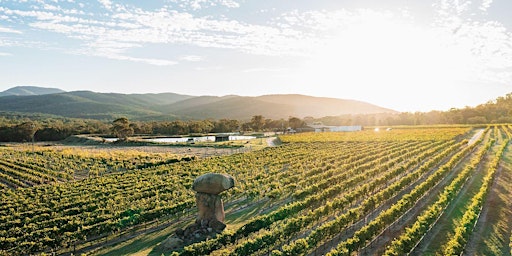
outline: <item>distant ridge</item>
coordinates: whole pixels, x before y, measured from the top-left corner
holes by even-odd
[[[53,94],[58,93],[62,93],[66,91],[60,89],[54,88],[49,88],[33,86],[18,86],[9,89],[0,93],[0,97],[5,96],[21,96],[40,95]]]
[[[308,116],[315,117],[335,116],[353,114],[399,113],[398,112],[361,101],[311,96],[295,94],[281,94],[250,97],[233,95],[221,96],[194,96],[171,93],[142,94],[99,93],[88,91],[79,91],[65,92],[58,89],[34,87],[16,87],[5,91],[12,94],[0,97],[0,111],[7,112],[35,113],[48,114],[66,117],[86,118],[108,120],[123,116],[136,120],[174,120],[178,119],[193,120],[211,119],[215,120],[224,119],[248,120],[255,115],[260,115],[272,119],[287,119],[291,116],[301,118]]]
[[[255,115],[262,115],[266,118],[277,119],[287,119],[291,116],[302,118],[309,116],[315,117],[336,116],[350,114],[399,113],[396,111],[380,107],[375,105],[359,101],[292,94],[283,94],[281,95],[267,95],[252,97],[232,96],[234,95],[219,97],[209,96],[205,96],[193,98],[162,107],[163,112],[193,118],[212,118],[219,119],[223,118],[236,119],[245,119],[250,118]]]

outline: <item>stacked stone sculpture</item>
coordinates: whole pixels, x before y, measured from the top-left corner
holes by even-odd
[[[198,215],[194,224],[190,225],[184,229],[178,229],[175,234],[167,238],[162,245],[168,249],[176,249],[186,244],[205,239],[223,231],[227,225],[224,224],[225,216],[223,202],[219,194],[235,186],[235,179],[231,176],[226,174],[212,173],[207,173],[196,178],[193,183],[192,188],[196,192],[195,197],[198,210]]]
[[[226,174],[211,173],[207,173],[195,179],[192,188],[196,193],[196,202],[198,209],[198,216],[196,223],[201,225],[201,227],[208,227],[220,233],[225,227],[224,221],[225,217],[223,203],[219,193],[234,187],[235,183],[234,178]]]

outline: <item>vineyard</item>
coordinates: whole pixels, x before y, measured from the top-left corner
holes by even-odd
[[[138,250],[130,248],[132,239],[149,237],[157,230],[166,234],[144,245],[145,254],[156,255],[419,255],[429,254],[450,255],[470,254],[493,255],[510,255],[512,242],[512,159],[509,142],[512,137],[512,125],[491,125],[484,127],[398,127],[391,130],[350,132],[310,133],[283,135],[279,137],[281,145],[240,153],[202,158],[164,153],[150,153],[136,150],[94,151],[48,147],[0,147],[0,255],[64,254],[117,255]],[[170,251],[162,244],[165,237],[171,235],[175,227],[182,227],[194,221],[197,212],[191,184],[196,177],[207,172],[228,173],[237,179],[236,187],[223,193],[227,228],[221,233],[204,241],[184,245],[180,250]]]

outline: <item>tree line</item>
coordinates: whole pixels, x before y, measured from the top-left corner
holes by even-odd
[[[150,122],[144,121],[132,121],[124,117],[119,118],[111,122],[85,119],[38,118],[24,117],[0,116],[0,142],[19,142],[42,141],[57,141],[62,140],[72,135],[83,134],[99,134],[110,135],[124,139],[134,134],[149,135],[177,135],[200,134],[214,133],[266,131],[281,131],[289,127],[296,128],[306,125],[301,119],[295,117],[291,117],[287,120],[283,119],[277,120],[266,119],[260,115],[254,115],[249,122],[243,122],[239,120],[228,119],[212,120],[194,120],[154,121]]]
[[[210,120],[185,120],[163,121],[132,121],[125,118],[119,118],[113,121],[104,121],[89,119],[77,119],[53,117],[27,116],[5,113],[0,113],[0,142],[4,142],[43,141],[58,141],[77,134],[106,134],[118,137],[134,134],[161,135],[179,135],[229,132],[264,131],[284,131],[288,128],[296,130],[303,127],[309,123],[320,122],[326,125],[352,125],[375,126],[412,125],[457,124],[485,124],[512,123],[512,92],[493,101],[473,107],[467,107],[459,109],[454,108],[447,111],[413,112],[404,112],[396,114],[369,114],[329,116],[319,118],[307,117],[301,119],[297,117],[275,120],[266,118],[262,115],[255,115],[248,121],[230,119]],[[123,129],[122,133],[117,133]]]
[[[512,92],[503,96],[479,105],[475,107],[453,108],[447,111],[440,111],[436,110],[428,112],[404,112],[396,114],[371,114],[351,115],[333,116],[323,117],[316,120],[326,125],[353,125],[376,126],[411,125],[425,125],[448,124],[495,124],[512,123]],[[313,118],[309,118],[308,122]]]

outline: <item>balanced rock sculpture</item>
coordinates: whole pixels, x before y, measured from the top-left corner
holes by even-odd
[[[235,186],[235,181],[233,177],[227,174],[211,173],[207,173],[196,178],[191,188],[196,192],[196,202],[198,209],[198,216],[196,223],[201,225],[201,227],[210,228],[217,232],[222,231],[226,226],[223,222],[225,218],[223,203],[219,193],[229,189]]]
[[[198,216],[194,224],[189,225],[184,229],[179,229],[172,235],[167,238],[163,243],[163,247],[170,250],[175,250],[188,244],[210,238],[224,230],[226,226],[223,222],[225,218],[224,208],[220,193],[229,189],[235,186],[235,181],[233,177],[227,174],[211,173],[207,173],[196,178],[193,183],[192,188],[196,193],[195,197],[198,210]]]

